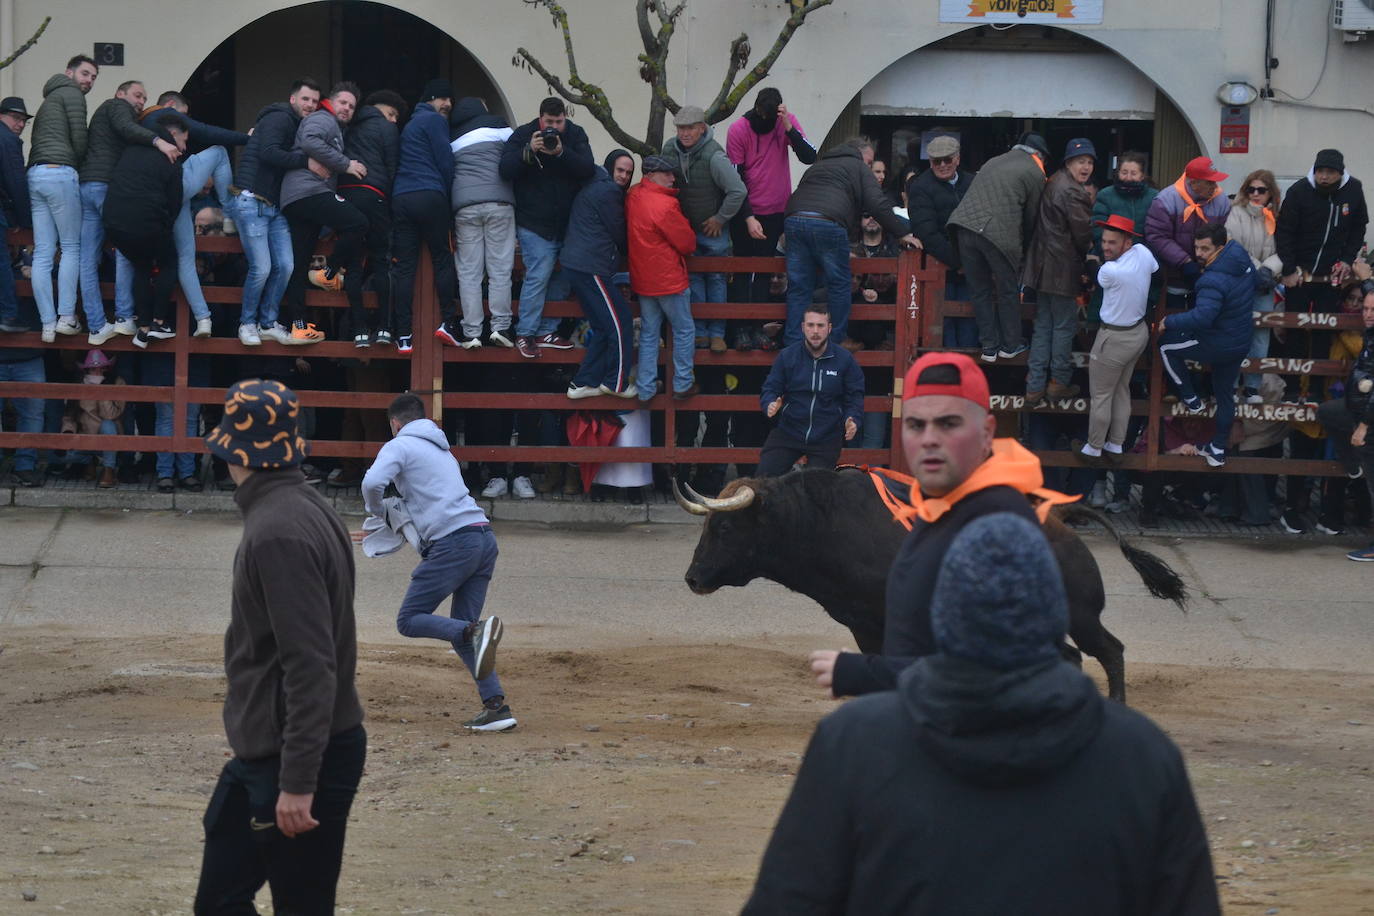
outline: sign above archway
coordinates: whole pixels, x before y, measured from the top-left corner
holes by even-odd
[[[1070,25],[1102,24],[1104,0],[939,0],[939,21],[944,23],[993,24],[1024,24],[1037,23],[1063,26]]]

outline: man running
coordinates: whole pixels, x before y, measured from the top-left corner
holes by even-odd
[[[450,642],[474,678],[484,709],[462,726],[474,731],[505,731],[517,725],[495,671],[495,654],[504,627],[497,616],[479,620],[499,551],[488,519],[471,496],[443,430],[426,417],[423,402],[412,393],[397,396],[387,410],[393,439],[384,445],[364,477],[361,489],[368,514],[396,528],[398,511],[407,515],[419,538],[420,561],[397,616],[397,630],[407,637],[440,639]],[[443,600],[452,595],[449,618],[434,613]],[[398,501],[383,499],[389,483],[401,494]],[[367,527],[352,535],[355,542],[362,543]]]

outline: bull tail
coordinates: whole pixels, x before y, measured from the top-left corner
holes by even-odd
[[[1166,562],[1155,555],[1130,543],[1118,530],[1106,515],[1080,503],[1072,503],[1055,507],[1057,512],[1065,520],[1080,519],[1097,523],[1115,540],[1125,558],[1140,576],[1149,593],[1155,598],[1173,601],[1186,615],[1188,595],[1184,581]]]

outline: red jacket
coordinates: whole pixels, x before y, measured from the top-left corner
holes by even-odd
[[[696,233],[682,212],[677,199],[678,191],[646,179],[628,190],[626,204],[629,270],[632,290],[639,295],[660,296],[682,293],[688,286],[688,276],[684,258],[695,251],[697,244]]]

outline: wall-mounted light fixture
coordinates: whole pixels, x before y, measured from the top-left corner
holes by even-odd
[[[1259,98],[1259,92],[1257,88],[1245,82],[1237,81],[1231,81],[1221,85],[1217,91],[1217,98],[1223,105],[1232,106],[1246,106],[1251,104]]]

